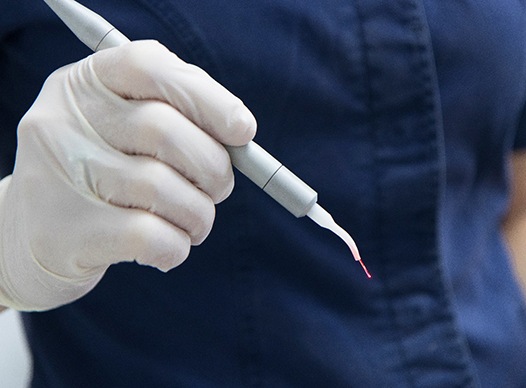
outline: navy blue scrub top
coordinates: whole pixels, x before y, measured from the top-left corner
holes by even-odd
[[[259,122],[257,141],[319,192],[319,202],[353,235],[374,278],[368,281],[342,241],[306,218],[296,219],[239,174],[233,195],[218,207],[214,230],[202,246],[193,248],[188,261],[167,274],[134,264],[113,265],[93,292],[75,303],[44,313],[25,314],[24,319],[34,363],[32,387],[204,387],[209,386],[322,387],[526,387],[526,309],[513,275],[499,226],[508,202],[507,163],[511,150],[526,146],[526,2],[522,0],[433,1],[429,0],[263,0],[259,1],[85,0],[85,4],[100,13],[132,39],[156,38],[184,59],[203,68],[245,102]],[[16,124],[36,96],[45,77],[56,68],[90,54],[40,1],[15,1],[0,4],[0,141],[3,175],[10,173],[14,157]]]

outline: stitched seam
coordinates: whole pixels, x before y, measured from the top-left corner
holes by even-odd
[[[360,1],[356,1],[356,12],[359,23],[362,57],[362,65],[364,69],[364,80],[366,92],[366,103],[369,119],[367,120],[371,139],[371,142],[376,150],[380,146],[376,135],[379,130],[378,126],[375,121],[374,102],[374,96],[372,84],[372,78],[371,65],[369,55],[369,48],[366,38],[365,25],[366,21]],[[384,295],[385,305],[389,320],[388,329],[393,336],[395,345],[400,358],[401,373],[406,374],[406,380],[412,388],[417,386],[412,375],[407,367],[409,364],[408,357],[403,344],[403,338],[400,332],[400,326],[397,322],[396,313],[392,303],[389,291],[389,287],[386,282],[381,280],[389,277],[384,265],[380,265],[377,270],[378,274],[377,278],[377,282],[381,282],[381,288]],[[375,206],[374,220],[375,230],[381,231],[383,222],[381,212]],[[380,162],[375,152],[373,158],[372,176],[379,176]],[[374,193],[377,204],[381,196],[381,189],[379,184],[375,179],[375,186]],[[380,250],[379,257],[384,256]],[[383,239],[380,235],[379,240]],[[383,245],[377,244],[381,247]]]

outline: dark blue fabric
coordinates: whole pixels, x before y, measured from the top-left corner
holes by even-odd
[[[84,1],[133,39],[156,38],[186,60],[199,65],[242,99],[258,118],[259,130],[256,140],[318,191],[321,204],[354,236],[374,277],[368,281],[340,239],[306,219],[295,219],[239,174],[233,195],[218,207],[214,231],[202,246],[194,248],[187,262],[167,274],[128,263],[113,266],[95,290],[80,301],[52,311],[25,315],[24,320],[34,359],[33,387],[323,386],[338,387],[526,387],[526,371],[521,360],[526,351],[526,310],[518,287],[513,279],[499,226],[507,201],[506,160],[513,148],[525,146],[526,26],[525,1],[311,0],[216,1],[125,0],[109,1]],[[46,75],[59,66],[89,54],[41,3],[21,1],[0,5],[1,141],[4,173],[10,172],[16,123],[32,101]]]

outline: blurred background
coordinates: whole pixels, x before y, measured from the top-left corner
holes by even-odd
[[[29,381],[31,365],[29,353],[22,329],[20,317],[18,313],[11,310],[0,313],[0,387],[5,388],[26,388]]]

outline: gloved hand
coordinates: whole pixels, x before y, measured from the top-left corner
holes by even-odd
[[[210,231],[215,213],[214,205],[228,197],[233,187],[233,175],[229,157],[223,145],[244,145],[255,135],[255,119],[243,103],[198,68],[184,62],[158,43],[151,41],[138,41],[97,53],[75,64],[59,69],[49,77],[36,101],[20,123],[18,131],[19,143],[14,173],[0,182],[0,304],[20,310],[45,310],[68,303],[84,295],[94,287],[111,264],[126,261],[135,261],[167,271],[181,263],[189,255],[190,246],[201,243]]]

